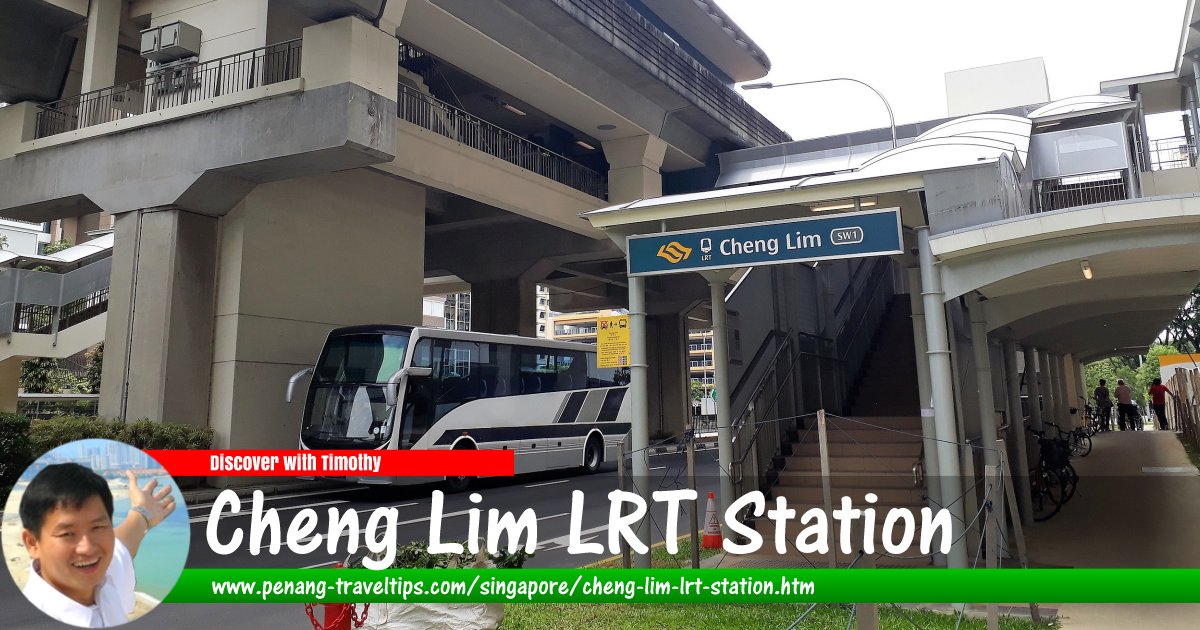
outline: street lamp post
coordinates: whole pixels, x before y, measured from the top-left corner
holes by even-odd
[[[876,94],[884,104],[888,114],[891,129],[892,141],[892,148],[897,148],[897,132],[893,112],[889,102],[878,90],[866,83],[856,79],[845,77],[835,77],[826,79],[775,84],[771,82],[763,82],[746,84],[741,86],[743,90],[766,89],[770,89],[778,87],[786,87],[824,83],[839,81],[848,81],[856,83],[866,87]]]

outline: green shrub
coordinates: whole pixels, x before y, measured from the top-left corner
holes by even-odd
[[[8,488],[12,487],[25,469],[35,458],[30,440],[30,418],[16,414],[6,413],[0,413],[0,498],[6,496]]]
[[[462,542],[465,551],[461,554],[429,554],[427,542],[421,541],[414,541],[397,547],[395,558],[390,568],[441,569],[469,566],[475,562],[475,555],[467,551],[467,542]],[[488,554],[485,549],[483,551],[496,568],[521,568],[534,554],[526,552],[522,545],[515,553],[509,554],[506,549],[499,549],[496,554]],[[358,557],[350,563],[350,568],[363,568],[362,557]]]
[[[102,342],[86,352],[86,362],[84,378],[84,385],[85,393],[98,394],[100,391],[103,360],[104,343]]]

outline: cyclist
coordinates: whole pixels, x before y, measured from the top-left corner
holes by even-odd
[[[1111,413],[1113,405],[1109,390],[1106,386],[1106,380],[1101,379],[1098,386],[1094,391],[1094,395],[1097,405],[1097,411],[1100,423],[1100,430],[1108,433],[1111,429]]]

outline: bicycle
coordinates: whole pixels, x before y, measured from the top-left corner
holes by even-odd
[[[1069,461],[1072,451],[1071,445],[1063,438],[1048,438],[1045,433],[1026,426],[1026,430],[1038,436],[1039,452],[1039,462],[1030,472],[1032,497],[1040,497],[1034,507],[1035,520],[1045,520],[1051,517],[1074,496],[1080,478]],[[1060,434],[1066,433],[1053,424]]]
[[[1056,425],[1052,425],[1056,430],[1058,434],[1058,438],[1066,441],[1070,448],[1071,454],[1083,457],[1089,455],[1092,449],[1092,442],[1091,438],[1082,427],[1078,427],[1074,428],[1069,431],[1065,431]]]

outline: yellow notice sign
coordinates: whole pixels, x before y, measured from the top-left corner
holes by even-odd
[[[629,315],[607,317],[599,317],[597,321],[597,367],[602,368],[621,368],[630,366],[630,348]]]

